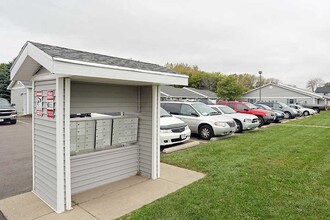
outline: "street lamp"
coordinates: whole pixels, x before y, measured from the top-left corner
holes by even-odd
[[[261,79],[262,71],[260,71],[258,72],[260,76],[259,83],[259,101],[261,101]]]

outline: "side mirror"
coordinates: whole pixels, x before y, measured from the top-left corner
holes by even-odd
[[[11,103],[11,107],[15,107],[17,105],[13,103],[12,105]]]
[[[192,116],[199,117],[199,115],[198,114],[193,112],[194,113],[191,113]]]
[[[244,111],[248,111],[249,110],[245,108]]]
[[[278,107],[281,109],[284,107],[280,106]]]

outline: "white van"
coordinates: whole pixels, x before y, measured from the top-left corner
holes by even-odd
[[[163,146],[175,144],[184,142],[190,139],[191,132],[189,128],[186,123],[179,119],[174,117],[165,110],[162,108],[160,108],[160,145]]]

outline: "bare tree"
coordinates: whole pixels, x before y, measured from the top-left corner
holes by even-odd
[[[306,88],[309,89],[314,92],[315,91],[317,87],[322,86],[324,85],[324,81],[320,78],[314,78],[310,79],[307,83]]]

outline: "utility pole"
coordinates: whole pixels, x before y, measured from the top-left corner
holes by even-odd
[[[259,83],[259,101],[261,101],[261,79],[262,71],[260,71],[258,72],[260,76]]]

